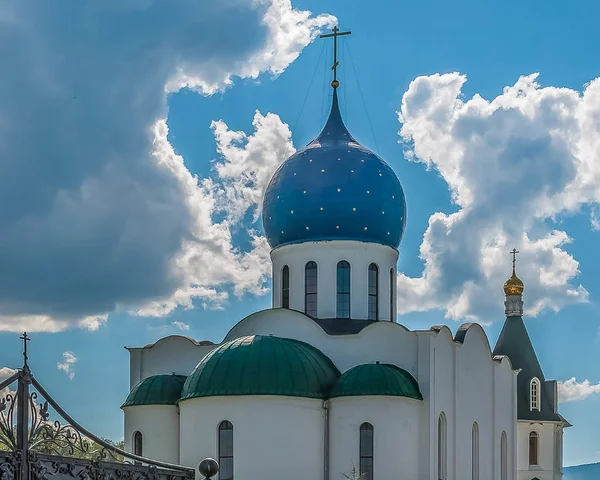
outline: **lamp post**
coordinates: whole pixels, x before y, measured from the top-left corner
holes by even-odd
[[[205,480],[209,480],[216,475],[219,471],[219,465],[214,459],[210,458],[206,458],[200,462],[198,469],[200,474]]]

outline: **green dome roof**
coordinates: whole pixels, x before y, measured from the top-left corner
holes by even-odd
[[[394,396],[407,397],[422,400],[423,398],[416,380],[410,373],[394,365],[374,363],[376,364],[365,364],[354,367],[343,374],[334,385],[330,397],[359,396],[371,395]]]
[[[175,405],[181,394],[182,388],[186,380],[186,376],[170,374],[172,375],[157,375],[148,377],[143,380],[134,386],[124,403],[121,407],[141,405]]]
[[[330,359],[317,349],[306,343],[297,340],[261,335],[242,337],[225,343],[204,357],[195,368],[186,381],[181,394],[181,400],[198,397],[245,395],[275,395],[314,398],[323,398],[340,373]]]

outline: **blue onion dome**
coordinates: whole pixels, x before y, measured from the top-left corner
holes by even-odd
[[[359,144],[348,131],[341,118],[336,89],[334,89],[332,107],[327,123],[317,138],[286,160],[274,174],[266,190],[263,205],[263,224],[268,241],[272,248],[284,245],[313,241],[332,240],[354,240],[377,243],[397,248],[402,238],[406,222],[406,205],[403,189],[393,170],[382,158]]]
[[[409,372],[394,365],[374,363],[376,364],[363,364],[352,368],[346,372],[338,379],[333,388],[330,395],[331,398],[353,396],[364,396],[368,395],[405,397],[422,400],[423,398],[416,380]]]
[[[309,344],[296,340],[271,336],[252,335],[238,338],[223,344],[205,356],[194,369],[187,379],[181,393],[180,401],[191,398],[215,396],[269,395],[300,397],[323,399],[340,374],[338,370],[328,357],[319,350]]]

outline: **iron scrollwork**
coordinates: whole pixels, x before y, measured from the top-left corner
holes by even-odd
[[[12,450],[16,448],[16,441],[14,417],[15,403],[15,394],[9,392],[6,396],[0,399],[0,444],[4,446],[7,450]]]
[[[16,392],[9,390],[0,400],[0,480],[190,480],[194,478],[194,470],[187,467],[161,462],[131,454],[94,435],[72,419],[36,380],[26,363],[23,368],[6,380],[0,383],[0,392],[4,391],[17,381],[18,385]],[[50,419],[50,407],[64,422]],[[31,385],[36,391],[28,391]]]
[[[29,402],[31,414],[31,426],[29,432],[29,447],[30,451],[36,451],[42,453],[69,456],[82,456],[86,457],[100,451],[91,448],[91,443],[86,439],[74,428],[70,425],[66,424],[62,424],[57,420],[49,423],[48,401],[37,405],[36,400],[38,396],[36,392],[32,392],[29,397]]]

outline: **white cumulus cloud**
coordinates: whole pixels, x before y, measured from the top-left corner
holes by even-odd
[[[265,284],[270,275],[270,249],[265,238],[252,229],[248,230],[250,248],[242,252],[232,244],[232,229],[240,226],[245,213],[252,209],[258,212],[263,192],[271,175],[282,161],[294,151],[291,141],[291,132],[277,115],[256,113],[253,122],[255,132],[250,135],[237,131],[231,131],[223,121],[213,122],[218,149],[222,157],[215,165],[215,177],[201,180],[191,174],[185,166],[183,158],[175,153],[167,139],[168,129],[165,121],[158,122],[154,129],[154,155],[158,164],[167,169],[180,181],[182,195],[185,200],[194,221],[189,238],[184,239],[182,248],[173,260],[173,274],[181,277],[180,286],[175,292],[163,298],[156,298],[142,305],[135,313],[146,316],[163,316],[178,307],[192,308],[194,299],[200,299],[213,308],[221,308],[228,295],[222,286],[231,284],[235,295],[251,294],[261,295],[267,292]],[[224,213],[224,219],[217,223],[213,217],[219,213]],[[254,213],[254,220],[258,221],[258,214]]]
[[[178,329],[182,331],[189,331],[190,328],[189,324],[183,323],[185,322],[173,321],[172,324],[174,326]]]
[[[577,281],[579,262],[565,249],[573,238],[559,225],[560,216],[577,213],[583,205],[597,205],[600,200],[600,124],[597,113],[600,108],[600,79],[593,80],[580,92],[568,88],[542,87],[537,81],[537,74],[521,77],[513,86],[505,87],[503,93],[488,101],[477,94],[467,99],[461,94],[466,77],[458,73],[417,77],[403,96],[399,119],[402,124],[400,134],[408,147],[408,158],[437,171],[447,183],[453,201],[459,209],[454,213],[437,212],[431,216],[420,247],[424,270],[421,276],[413,278],[400,274],[398,281],[398,305],[400,313],[433,309],[444,309],[448,319],[490,321],[490,311],[498,311],[502,304],[502,285],[510,273],[509,250],[515,247],[521,252],[518,259],[518,273],[525,284],[525,306],[527,314],[535,315],[545,309],[558,310],[568,304],[588,301],[588,291]]]
[[[9,379],[13,375],[17,373],[17,370],[7,367],[0,367],[0,383]],[[12,392],[9,386],[0,391],[0,400],[4,398],[8,393]],[[12,386],[16,388],[16,382]]]
[[[58,362],[57,365],[58,370],[63,370],[71,381],[75,375],[74,366],[78,359],[73,353],[69,351],[65,351],[62,355],[63,359],[63,362]]]
[[[0,51],[4,67],[0,82],[0,201],[5,207],[0,212],[0,331],[57,331],[74,326],[94,330],[102,326],[112,311],[133,311],[143,315],[163,315],[180,306],[187,309],[197,303],[219,309],[233,284],[235,294],[265,292],[267,243],[251,229],[247,248],[234,247],[231,235],[246,228],[238,223],[241,214],[256,205],[269,168],[290,146],[288,130],[276,116],[256,114],[254,133],[232,140],[225,124],[217,121],[213,126],[222,157],[212,178],[199,179],[192,174],[167,141],[167,95],[186,86],[204,95],[227,89],[238,78],[259,78],[260,73],[279,75],[324,28],[332,26],[336,18],[295,9],[289,0],[223,0],[215,3],[184,0],[178,2],[102,0],[87,1],[67,0],[57,3],[10,2],[3,6],[3,33]],[[262,159],[256,149],[265,147]]]
[[[592,395],[600,394],[600,383],[596,384],[593,384],[587,379],[582,382],[577,382],[576,378],[573,377],[566,381],[558,383],[559,401],[562,402],[567,402],[583,400]]]

